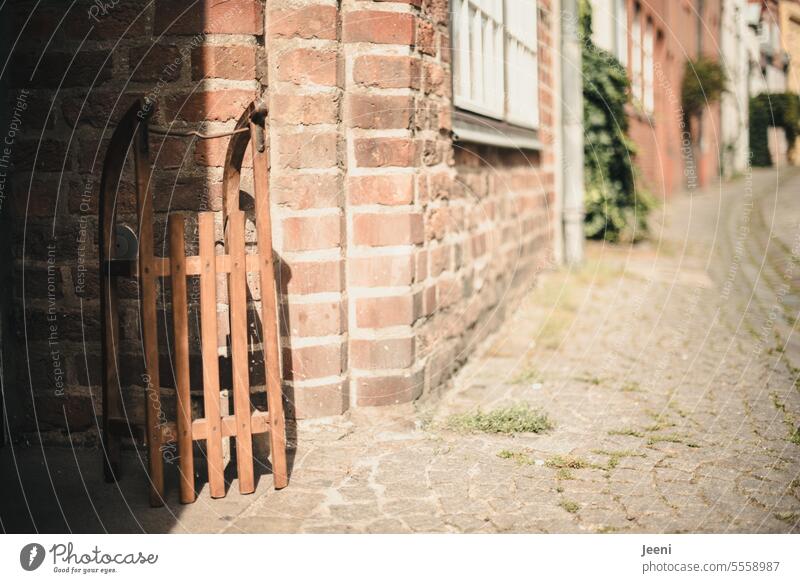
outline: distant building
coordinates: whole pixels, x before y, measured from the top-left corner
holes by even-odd
[[[800,0],[781,0],[779,5],[780,33],[783,50],[788,54],[788,68],[786,74],[787,90],[796,93],[800,93]]]
[[[752,33],[748,26],[749,4],[747,0],[723,0],[722,9],[721,50],[722,61],[729,79],[728,90],[721,97],[721,121],[722,143],[721,170],[724,177],[731,177],[746,170],[749,152],[748,110],[749,106],[749,77],[750,69],[748,53],[748,35]]]
[[[757,95],[764,92],[782,92],[787,90],[787,77],[786,72],[789,62],[787,53],[783,50],[780,27],[779,4],[778,0],[749,0],[748,4],[747,23],[749,27],[747,46],[750,65],[749,82],[749,92],[751,96]]]
[[[681,87],[686,60],[704,55],[719,59],[722,0],[590,0],[593,10],[593,39],[596,45],[609,51],[617,57],[627,69],[631,79],[632,105],[630,112],[630,135],[638,147],[637,164],[641,168],[645,186],[657,195],[667,196],[680,189],[705,185],[718,174],[721,155],[720,104],[713,104],[704,112],[700,121],[692,132],[696,142],[694,148],[690,142],[681,107]]]
[[[749,0],[747,19],[748,27],[747,46],[749,65],[749,96],[755,96],[762,93],[782,93],[789,89],[787,72],[790,67],[790,56],[784,48],[790,45],[789,36],[797,36],[793,25],[785,25],[783,33],[781,23],[784,18],[790,23],[792,16],[797,16],[793,8],[797,7],[795,2],[786,2],[786,7],[778,0]],[[770,128],[768,133],[769,137],[769,146],[773,160],[786,160],[790,149],[783,128]]]
[[[786,90],[795,93],[800,93],[800,0],[781,0],[779,5],[780,33],[782,47],[788,57],[786,75]],[[790,150],[792,164],[800,165],[800,149],[796,143]]]

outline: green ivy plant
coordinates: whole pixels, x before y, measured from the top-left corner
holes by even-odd
[[[613,55],[595,46],[591,39],[591,9],[587,0],[581,0],[580,26],[582,38],[582,62],[584,106],[585,228],[586,237],[593,239],[601,239],[611,242],[637,241],[647,236],[647,216],[655,204],[651,195],[642,189],[633,160],[636,149],[628,134],[628,121],[626,106],[630,98],[629,81],[625,69]]]
[[[681,92],[683,109],[686,116],[698,116],[705,107],[719,100],[728,83],[727,75],[723,67],[717,62],[706,57],[695,59],[686,60]]]
[[[788,144],[792,147],[800,130],[800,97],[796,94],[789,92],[783,93],[762,93],[749,99],[749,139],[753,166],[772,166],[772,160],[768,145],[768,127],[784,127]]]

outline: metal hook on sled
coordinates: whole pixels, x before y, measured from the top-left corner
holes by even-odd
[[[130,277],[138,279],[145,367],[146,403],[145,439],[147,446],[151,505],[160,506],[164,500],[163,446],[177,442],[180,467],[180,498],[183,503],[195,501],[193,441],[205,440],[210,496],[225,496],[222,438],[235,436],[240,493],[251,493],[254,489],[252,434],[269,432],[274,486],[282,489],[288,482],[279,349],[278,316],[272,248],[266,142],[267,105],[261,100],[248,105],[232,131],[209,134],[193,131],[150,131],[155,134],[210,139],[230,136],[223,177],[223,212],[226,220],[225,253],[215,254],[214,212],[202,212],[198,214],[199,255],[185,256],[184,217],[175,214],[169,217],[169,257],[154,256],[152,170],[148,160],[148,110],[137,100],[122,118],[111,139],[104,163],[99,200],[101,289],[103,393],[103,449],[106,480],[118,480],[122,436],[137,437],[124,413],[119,368],[119,278]],[[161,407],[156,296],[158,278],[171,278],[177,414],[175,422],[168,421]],[[267,412],[252,409],[249,396],[247,324],[247,273],[259,273],[261,294],[262,345],[267,383]],[[199,276],[204,417],[193,419],[190,395],[186,278]],[[219,368],[217,358],[217,274],[226,274],[229,306],[234,413],[230,415],[220,412]],[[255,218],[258,253],[245,255],[245,217],[239,206],[239,190],[243,157],[249,143],[253,143]],[[118,224],[114,196],[129,149],[134,155],[138,234],[129,226]]]

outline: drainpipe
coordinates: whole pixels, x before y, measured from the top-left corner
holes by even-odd
[[[579,23],[578,0],[561,0],[561,141],[560,164],[562,176],[563,196],[564,261],[568,266],[582,262],[584,253],[584,200],[583,161],[584,157],[582,71],[581,43],[579,37]]]

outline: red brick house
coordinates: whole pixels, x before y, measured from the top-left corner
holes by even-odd
[[[646,187],[658,196],[667,196],[683,188],[705,186],[718,175],[721,152],[720,105],[715,103],[704,111],[701,122],[690,129],[684,125],[681,104],[681,86],[687,60],[706,55],[719,61],[722,0],[592,0],[595,41],[601,47],[611,51],[627,68],[631,81],[633,103],[630,109],[630,134],[638,149],[637,160]]]
[[[67,422],[73,439],[96,434],[100,374],[96,196],[105,147],[117,119],[137,96],[149,99],[156,108],[151,126],[162,129],[227,130],[252,99],[263,94],[267,101],[274,247],[280,261],[285,393],[289,416],[304,418],[341,414],[350,408],[408,402],[441,385],[489,332],[496,330],[516,298],[557,252],[560,217],[556,183],[558,13],[555,1],[400,0],[396,1],[262,0],[159,0],[118,2],[14,2],[9,34],[22,33],[13,53],[7,84],[11,99],[27,103],[13,147],[13,204],[4,206],[13,226],[13,307],[10,312],[12,339],[4,338],[5,359],[20,388],[8,401],[13,435],[38,428],[46,439],[62,440]],[[157,237],[164,237],[166,214],[220,209],[220,182],[227,140],[203,141],[150,135],[156,178]],[[140,423],[143,413],[136,289],[125,289],[122,358],[132,420]],[[134,213],[131,184],[122,183],[118,201],[121,215]],[[170,407],[170,375],[164,372],[163,398]]]

